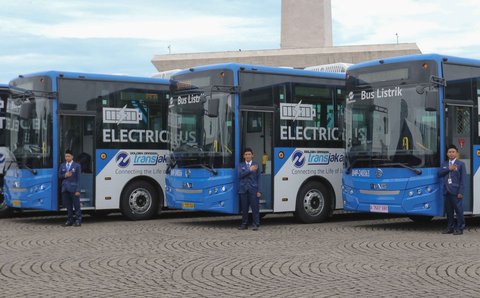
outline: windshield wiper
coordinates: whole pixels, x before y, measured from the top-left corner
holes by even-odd
[[[386,163],[381,165],[384,166],[399,166],[410,170],[414,172],[416,173],[414,174],[420,175],[422,174],[422,170],[417,168],[413,168],[413,167],[407,165],[407,164],[396,162],[392,162],[394,163]]]
[[[35,169],[33,169],[29,167],[25,164],[19,164],[17,165],[21,168],[24,168],[30,171],[33,175],[37,175],[37,170]]]
[[[218,174],[217,170],[214,169],[213,166],[208,165],[204,164],[193,164],[184,166],[185,168],[196,167],[201,167],[208,170],[209,171],[214,175],[216,175]]]

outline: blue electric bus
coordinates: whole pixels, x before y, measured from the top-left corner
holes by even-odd
[[[9,152],[5,146],[5,112],[6,108],[7,100],[9,96],[9,89],[7,84],[0,84],[0,217],[5,217],[11,213],[12,209],[7,206],[4,199],[3,190],[3,178],[4,174],[5,164],[9,162],[11,158]]]
[[[446,147],[452,143],[459,148],[459,157],[467,166],[466,193],[464,197],[465,214],[480,214],[480,120],[478,108],[478,100],[480,96],[480,60],[476,60],[432,54],[399,57],[372,61],[358,64],[350,67],[347,72],[347,100],[345,112],[346,130],[346,166],[343,177],[343,187],[344,209],[353,211],[376,212],[401,214],[410,216],[413,220],[424,221],[444,214],[442,187],[437,172],[441,161],[446,159]]]
[[[236,214],[240,212],[239,200],[237,192],[237,169],[240,162],[243,148],[252,147],[255,160],[262,165],[260,209],[262,213],[275,212],[294,212],[297,218],[306,223],[324,221],[335,209],[342,208],[341,191],[341,176],[344,154],[342,129],[343,115],[345,74],[320,72],[238,64],[219,64],[192,68],[173,74],[168,118],[171,146],[170,172],[166,178],[166,194],[169,207],[184,209]]]
[[[63,210],[58,189],[57,170],[62,160],[66,149],[70,149],[81,166],[81,204],[83,210],[120,210],[129,219],[148,219],[165,207],[164,194],[164,179],[166,166],[168,135],[166,130],[169,93],[169,81],[160,79],[109,75],[50,71],[20,76],[10,82],[11,96],[6,107],[5,124],[7,130],[5,138],[7,147],[16,159],[6,165],[5,186],[5,198],[8,206],[21,209]]]

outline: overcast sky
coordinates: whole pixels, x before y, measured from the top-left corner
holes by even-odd
[[[0,0],[0,83],[5,83],[20,74],[53,69],[57,70],[123,74],[149,76],[156,72],[151,60],[155,54],[225,51],[236,50],[275,49],[280,47],[280,26],[281,0],[174,0]],[[403,0],[391,1],[369,0],[332,0],[333,32],[333,46],[391,43],[401,42],[416,42],[424,54],[434,52],[480,59],[480,6],[478,1],[472,0],[449,1],[445,0]]]

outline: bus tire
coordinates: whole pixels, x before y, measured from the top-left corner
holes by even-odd
[[[415,215],[410,215],[409,217],[413,222],[418,223],[428,223],[432,220],[433,216],[429,216]]]
[[[13,212],[13,209],[8,207],[4,199],[3,191],[0,191],[0,218],[3,218],[11,216]]]
[[[120,207],[122,214],[130,220],[142,220],[151,219],[156,213],[158,209],[159,200],[157,192],[154,186],[145,181],[135,181],[127,185],[123,191],[121,196]]]
[[[295,217],[300,221],[304,223],[316,223],[325,221],[330,216],[332,205],[332,199],[326,188],[322,183],[315,181],[310,181],[301,188],[297,195]]]

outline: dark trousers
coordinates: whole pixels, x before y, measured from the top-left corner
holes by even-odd
[[[463,204],[463,199],[458,199],[456,195],[447,193],[445,196],[445,208],[447,216],[448,226],[448,230],[454,230],[463,231],[465,227],[464,217]],[[454,212],[456,216],[456,224],[455,226]]]
[[[250,207],[252,211],[253,225],[258,226],[260,225],[259,206],[259,198],[258,198],[256,193],[252,193],[249,191],[250,192],[238,194],[240,195],[240,199],[242,212],[242,221],[241,225],[246,226],[248,225],[248,221],[249,207]]]
[[[67,211],[67,222],[71,223],[75,222],[73,220],[73,208],[75,208],[75,210],[76,222],[81,223],[82,219],[80,203],[80,197],[75,196],[75,194],[71,192],[62,192],[62,197],[63,205],[66,207]]]

